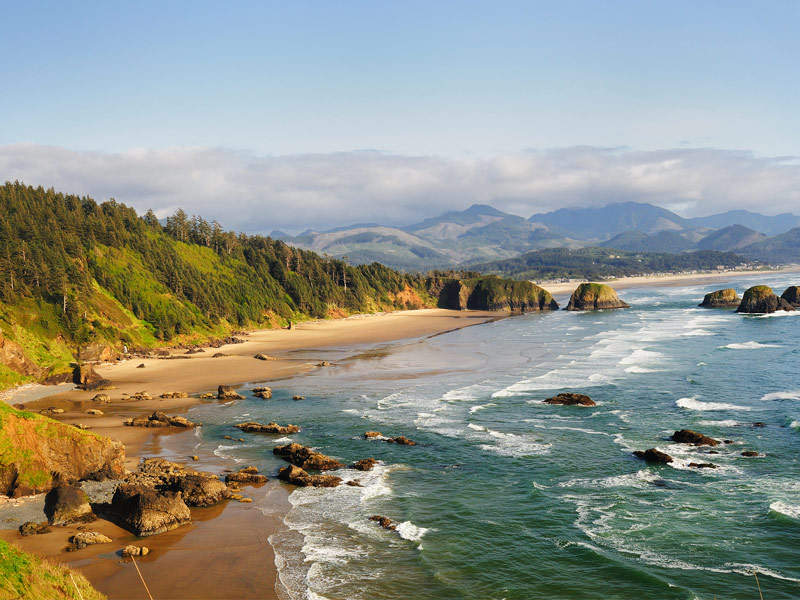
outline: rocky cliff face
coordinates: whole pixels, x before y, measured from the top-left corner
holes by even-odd
[[[6,339],[0,329],[0,365],[3,365],[22,375],[31,376],[38,378],[42,376],[45,370],[40,367],[25,355],[22,348],[16,343]]]
[[[800,307],[800,286],[790,286],[785,290],[781,296],[781,298],[785,300],[795,307]]]
[[[751,313],[760,314],[773,313],[779,310],[790,311],[795,310],[793,306],[785,299],[774,294],[770,287],[762,285],[752,287],[745,291],[742,301],[737,310],[740,313]]]
[[[699,306],[709,308],[735,308],[739,306],[741,300],[734,289],[729,288],[727,289],[719,290],[706,294]]]
[[[41,415],[17,410],[0,402],[0,493],[15,496],[21,496],[50,490],[58,482],[73,482],[85,479],[98,480],[121,477],[124,473],[124,448],[121,443],[58,422]]]
[[[610,309],[629,308],[629,305],[621,300],[613,289],[607,285],[595,283],[582,283],[573,293],[567,306],[566,310],[576,311]]]
[[[455,279],[447,281],[442,287],[439,297],[438,307],[459,310],[478,310],[523,312],[557,310],[559,306],[548,291],[528,281],[518,281],[490,276],[461,280]]]

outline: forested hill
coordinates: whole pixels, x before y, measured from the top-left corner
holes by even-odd
[[[141,218],[133,209],[112,200],[100,204],[91,199],[8,182],[0,188],[0,344],[0,353],[16,356],[15,370],[0,365],[0,385],[66,368],[79,346],[90,344],[145,346],[225,335],[236,328],[281,325],[288,320],[434,305],[423,276],[402,274],[376,263],[354,266],[291,247],[278,240],[223,231],[219,225],[179,211],[162,226],[151,211]]]

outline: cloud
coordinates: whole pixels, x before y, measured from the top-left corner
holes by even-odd
[[[392,225],[409,224],[445,211],[462,209],[474,203],[486,203],[505,211],[524,216],[568,206],[594,206],[623,201],[648,202],[678,211],[685,216],[697,216],[741,208],[772,214],[791,211],[800,204],[800,162],[794,157],[759,157],[747,152],[713,149],[675,149],[640,151],[621,148],[574,147],[541,151],[527,151],[488,158],[451,158],[394,155],[371,151],[281,156],[261,156],[219,148],[194,147],[132,150],[122,153],[80,152],[57,147],[28,144],[0,145],[0,178],[93,197],[100,201],[112,197],[142,212],[152,207],[161,218],[180,208],[238,231],[268,233],[274,229],[297,231],[307,228],[326,229],[358,222],[376,222]]]

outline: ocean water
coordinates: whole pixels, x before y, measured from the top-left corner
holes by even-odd
[[[372,456],[381,464],[369,474],[345,469],[335,474],[360,481],[363,487],[299,488],[291,493],[285,529],[271,536],[285,597],[314,599],[757,598],[775,599],[800,597],[800,346],[800,316],[747,316],[695,307],[705,294],[721,285],[621,291],[633,308],[617,312],[528,314],[401,344],[366,348],[356,356],[344,350],[298,352],[297,357],[331,360],[335,365],[298,378],[273,383],[273,400],[252,399],[195,407],[189,417],[205,424],[198,432],[198,450],[212,452],[236,465],[255,464],[272,474],[285,464],[270,453],[274,445],[293,440],[348,462]],[[222,434],[241,435],[231,425],[246,420],[301,424],[303,432],[288,437],[244,433],[245,443],[221,441]],[[712,449],[674,444],[668,436],[687,427],[730,442]],[[589,394],[599,405],[591,408],[544,405],[542,400],[563,390]],[[676,457],[672,465],[649,465],[632,456],[632,451],[655,447]],[[733,282],[739,292],[756,283],[768,283],[779,292],[796,282],[785,276],[767,276]],[[411,448],[362,438],[366,430],[410,437],[420,444]],[[397,531],[384,530],[367,517],[382,514],[399,524]],[[716,463],[717,469],[688,468],[691,461]],[[760,452],[755,459],[740,456],[744,449]],[[306,398],[293,403],[293,393]]]

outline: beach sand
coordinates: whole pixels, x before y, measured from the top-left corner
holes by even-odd
[[[133,471],[142,457],[160,456],[202,471],[221,474],[228,465],[216,456],[200,456],[197,462],[191,460],[196,439],[192,430],[134,428],[122,425],[125,418],[159,409],[171,414],[184,411],[203,400],[197,398],[159,399],[162,392],[181,391],[193,394],[216,390],[218,385],[270,382],[310,371],[333,356],[352,358],[377,345],[437,334],[502,317],[507,313],[429,309],[376,315],[360,315],[341,320],[304,322],[289,330],[259,330],[242,337],[246,342],[209,350],[183,359],[136,359],[95,367],[99,375],[112,381],[117,389],[102,391],[112,398],[111,404],[98,404],[91,400],[97,393],[53,387],[53,395],[23,403],[26,409],[35,410],[53,406],[67,411],[57,416],[62,422],[89,424],[94,432],[122,441],[126,448],[126,466]],[[55,527],[50,534],[21,537],[15,529],[0,530],[0,537],[31,551],[79,569],[95,587],[113,599],[146,598],[144,587],[131,561],[123,559],[116,553],[129,543],[147,546],[152,552],[137,561],[153,597],[159,600],[245,598],[279,598],[276,588],[277,573],[268,537],[282,526],[282,515],[288,512],[290,487],[273,480],[260,487],[242,487],[244,495],[253,499],[253,503],[226,502],[211,508],[191,509],[193,524],[141,540],[106,520],[99,520],[84,528],[109,535],[115,542],[66,553],[67,539],[77,531],[77,527]],[[126,399],[138,391],[147,391],[154,399],[139,401]],[[41,391],[27,388],[22,399],[38,396]],[[97,407],[106,414],[92,417],[85,410]],[[253,358],[256,353],[264,353],[276,359],[264,361]],[[170,436],[170,454],[162,447],[163,436]],[[185,356],[185,351],[173,351],[170,356]],[[12,392],[5,401],[16,403]],[[219,352],[229,356],[211,358]]]

